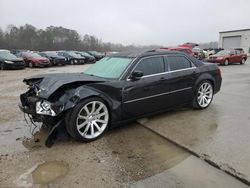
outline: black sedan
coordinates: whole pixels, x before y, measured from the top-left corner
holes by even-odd
[[[66,58],[66,61],[67,63],[72,65],[77,64],[84,64],[85,62],[85,58],[80,55],[75,53],[74,51],[59,51],[56,53],[60,56],[62,56]]]
[[[95,63],[96,61],[95,57],[86,52],[82,51],[76,51],[75,53],[79,54],[83,57],[85,58],[85,62],[88,63]]]
[[[46,126],[55,127],[61,125],[65,127],[68,133],[77,140],[82,141],[92,141],[100,137],[108,128],[118,124],[181,106],[188,105],[198,109],[205,109],[211,104],[214,94],[220,90],[222,80],[220,71],[217,65],[213,64],[205,63],[179,52],[169,51],[163,52],[155,51],[140,53],[116,54],[104,58],[93,65],[83,73],[67,73],[40,75],[24,79],[24,82],[29,86],[29,90],[25,93],[21,94],[21,103],[20,108],[24,113],[28,113],[33,122],[43,122]]]
[[[9,50],[0,50],[0,68],[1,70],[10,69],[24,69],[26,66],[25,61],[24,63],[23,59],[19,58],[12,54],[11,54]]]
[[[89,53],[90,55],[95,57],[96,61],[97,61],[103,58],[104,56],[105,58],[105,55],[99,52],[95,51],[87,51],[88,55]]]
[[[62,56],[60,56],[56,53],[58,52],[52,51],[43,51],[45,52],[41,52],[38,54],[49,59],[52,65],[65,65],[66,63],[66,58]]]

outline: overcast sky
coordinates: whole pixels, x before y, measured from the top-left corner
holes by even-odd
[[[250,0],[154,0],[151,1],[147,0],[0,0],[0,27],[4,29],[10,24],[18,25],[31,24],[38,28],[44,28],[51,25],[64,27],[76,30],[82,35],[87,34],[94,35],[106,42],[110,42],[126,44],[132,44],[147,45],[152,44],[167,45],[173,45],[185,42],[202,42],[217,41],[219,36],[218,31],[250,28]]]

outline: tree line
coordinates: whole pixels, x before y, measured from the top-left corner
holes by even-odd
[[[84,34],[86,35],[82,36],[75,30],[69,29],[62,27],[50,26],[44,29],[39,29],[31,25],[28,24],[18,27],[14,25],[10,25],[4,30],[0,28],[0,49],[25,49],[37,51],[54,50],[77,50],[81,51],[92,50],[96,50],[101,52],[112,51],[119,51],[117,52],[124,51],[135,50],[139,48],[144,49],[151,49],[160,47],[158,46],[140,46],[116,44],[108,42],[102,42],[102,40],[92,35]]]
[[[82,36],[76,31],[71,29],[63,28],[65,27],[50,26],[44,29],[39,29],[29,24],[18,27],[14,25],[10,25],[4,30],[0,28],[0,49],[24,49],[37,51],[56,50],[76,50],[81,51],[94,50],[102,52],[113,51],[121,52],[122,51],[144,50],[151,49],[155,49],[161,47],[156,45],[141,46],[129,45],[116,44],[108,42],[102,42],[102,40],[92,35],[84,34],[86,35]],[[202,48],[217,48],[219,42],[212,42],[208,43],[201,43],[200,46]]]

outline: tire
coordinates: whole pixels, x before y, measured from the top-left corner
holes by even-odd
[[[75,139],[79,141],[90,142],[95,140],[99,138],[105,133],[108,128],[109,123],[110,115],[108,107],[102,99],[95,97],[94,97],[82,101],[78,104],[72,109],[67,112],[65,119],[65,123],[66,129],[71,136]]]
[[[71,59],[70,64],[73,65],[75,64],[73,59],[72,61]]]
[[[200,83],[196,89],[195,94],[193,100],[193,108],[198,109],[204,109],[208,107],[211,103],[213,99],[213,93],[214,95],[213,87],[212,83],[210,81],[206,80],[205,80],[201,82]]]
[[[28,64],[29,68],[33,68],[33,66],[32,62],[29,62]]]
[[[240,63],[241,64],[243,65],[243,63],[244,65],[246,60],[243,58]]]
[[[229,61],[226,59],[224,63],[225,66],[228,66],[229,65]]]
[[[4,63],[1,63],[0,66],[0,70],[5,70],[5,66]]]

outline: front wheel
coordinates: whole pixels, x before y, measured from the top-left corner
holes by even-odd
[[[0,66],[0,70],[5,70],[5,66],[4,63],[1,63]]]
[[[29,68],[33,68],[33,63],[31,62],[28,63]]]
[[[197,109],[204,109],[208,107],[211,103],[213,98],[213,87],[210,81],[206,80],[200,83],[197,88],[196,91],[193,102],[193,107]]]
[[[229,61],[226,59],[224,63],[225,66],[229,65]]]
[[[109,117],[110,117],[108,108],[103,100],[99,98],[91,98],[81,102],[77,105],[71,110],[70,110],[66,116],[65,122],[66,128],[68,132],[71,136],[77,140],[82,141],[89,142],[97,139],[103,135],[103,134],[107,129],[109,122]]]
[[[245,59],[242,59],[240,63],[241,64],[245,64]]]

